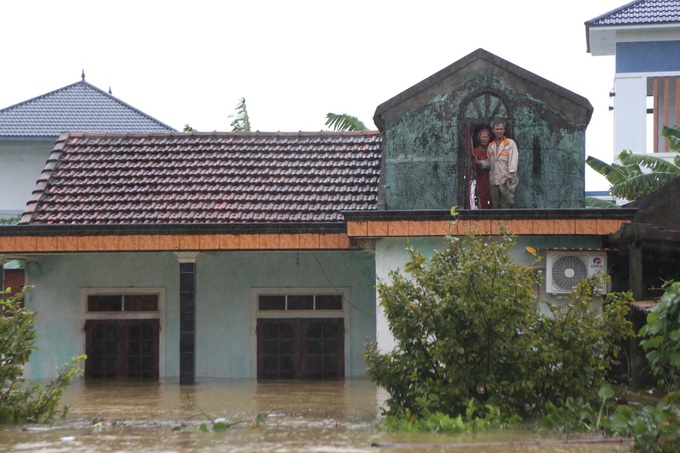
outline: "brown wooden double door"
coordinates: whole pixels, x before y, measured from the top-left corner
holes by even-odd
[[[344,378],[344,320],[340,318],[324,318],[264,319],[260,318],[257,322],[257,376],[259,380],[312,379],[335,379]]]
[[[85,325],[86,335],[86,349],[87,359],[85,363],[85,378],[102,379],[159,379],[159,334],[160,328],[159,319],[127,320],[88,320]]]

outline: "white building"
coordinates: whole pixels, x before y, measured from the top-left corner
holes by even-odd
[[[671,158],[678,154],[669,151],[668,142],[660,135],[663,125],[673,126],[680,123],[680,0],[636,0],[586,22],[587,49],[593,56],[614,55],[616,69],[613,92],[614,124],[614,160],[622,150],[629,150],[635,153],[657,153],[658,157]]]

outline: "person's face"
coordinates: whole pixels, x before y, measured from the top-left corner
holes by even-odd
[[[494,135],[497,139],[501,139],[504,137],[505,133],[505,128],[503,124],[498,124],[494,126],[493,131]]]
[[[490,138],[489,134],[487,132],[483,132],[485,133],[480,134],[479,139],[480,143],[483,145],[488,145]]]

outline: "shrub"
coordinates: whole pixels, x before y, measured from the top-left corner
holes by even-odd
[[[666,391],[671,392],[680,390],[680,281],[665,284],[661,301],[654,310],[647,315],[646,325],[641,328],[639,335],[644,338],[640,343],[645,352],[653,374],[658,378],[658,382]]]
[[[368,376],[390,394],[386,411],[391,415],[419,414],[440,412],[454,417],[464,413],[472,398],[480,409],[489,406],[498,407],[508,416],[539,411],[549,401],[562,405],[568,398],[589,398],[604,380],[615,342],[630,333],[630,324],[625,319],[627,295],[612,296],[602,310],[593,308],[594,287],[602,283],[594,278],[583,282],[564,306],[550,306],[551,315],[542,315],[540,308],[541,301],[535,292],[540,280],[532,267],[511,262],[510,251],[516,242],[514,237],[503,231],[498,237],[483,237],[470,234],[463,238],[447,237],[441,250],[436,251],[429,261],[414,247],[408,246],[409,260],[404,269],[410,278],[396,270],[389,273],[389,282],[379,281],[378,288],[380,302],[396,342],[395,350],[381,354],[376,344],[368,345],[365,354]],[[613,320],[620,324],[614,326],[606,325]]]
[[[82,372],[80,365],[86,356],[74,357],[71,362],[58,371],[58,376],[44,387],[37,384],[24,385],[23,372],[32,352],[36,348],[35,317],[33,312],[21,303],[22,293],[9,299],[0,298],[0,315],[0,423],[40,422],[48,420],[53,417],[60,399],[63,389],[67,387],[73,376]]]

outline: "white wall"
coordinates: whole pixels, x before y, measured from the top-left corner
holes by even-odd
[[[0,183],[0,218],[18,215],[25,210],[27,201],[30,199],[39,177],[54,146],[56,139],[48,139],[44,140],[0,140],[0,166],[1,170]]]

